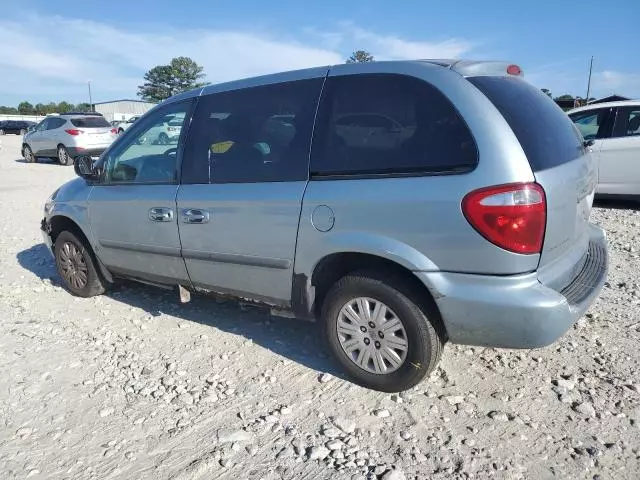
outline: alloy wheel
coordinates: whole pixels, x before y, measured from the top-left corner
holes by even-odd
[[[60,252],[59,259],[60,273],[68,284],[79,290],[84,288],[87,284],[88,278],[88,268],[81,251],[73,242],[65,242]]]
[[[60,163],[64,165],[68,164],[68,153],[64,147],[59,147],[58,150],[58,158]]]

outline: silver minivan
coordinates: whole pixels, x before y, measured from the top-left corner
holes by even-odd
[[[191,292],[209,292],[249,298],[278,314],[321,322],[331,353],[356,383],[382,391],[402,391],[415,385],[437,366],[445,342],[508,348],[536,348],[550,344],[564,334],[595,300],[607,277],[607,250],[604,231],[588,222],[598,172],[591,153],[568,117],[544,94],[526,82],[518,65],[498,62],[446,61],[402,61],[339,65],[283,73],[206,87],[172,97],[145,114],[112,144],[95,164],[87,156],[75,159],[78,178],[57,189],[47,201],[41,228],[65,285],[72,294],[85,297],[101,294],[120,277],[177,289],[185,301]],[[168,145],[143,141],[149,134],[180,118],[178,142]]]

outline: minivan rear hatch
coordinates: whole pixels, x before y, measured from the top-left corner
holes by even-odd
[[[560,289],[570,282],[584,262],[589,240],[589,220],[597,179],[597,166],[593,157],[585,147],[583,138],[567,115],[545,94],[521,78],[505,76],[478,76],[467,79],[487,96],[507,121],[520,143],[527,157],[536,181],[545,191],[547,206],[547,224],[538,270],[552,286]]]

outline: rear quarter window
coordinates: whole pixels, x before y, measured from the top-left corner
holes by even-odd
[[[571,161],[584,154],[583,139],[571,120],[546,94],[520,78],[483,76],[469,78],[470,82],[480,90],[496,107],[511,127],[522,147],[534,172],[548,169]]]
[[[81,128],[97,128],[110,127],[110,124],[102,117],[80,117],[78,118],[73,118],[69,121],[76,127]]]
[[[311,157],[311,173],[315,176],[342,176],[447,174],[467,172],[475,168],[478,161],[477,146],[466,124],[450,101],[438,90],[427,82],[408,76],[393,74],[361,74],[329,78],[325,84]]]

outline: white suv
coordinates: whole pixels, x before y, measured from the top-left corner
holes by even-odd
[[[569,116],[590,146],[594,155],[598,161],[598,169],[599,179],[596,194],[603,197],[608,196],[628,197],[634,199],[640,199],[640,170],[638,166],[640,158],[640,100],[593,104],[575,109],[568,112]]]
[[[31,131],[24,136],[22,148],[22,155],[29,162],[34,162],[39,157],[55,158],[63,165],[71,165],[75,157],[79,155],[85,155],[97,158],[117,137],[117,131],[99,113],[69,113],[61,115],[49,116],[42,121]]]
[[[139,116],[134,116],[132,117],[119,123],[117,127],[117,133],[120,134],[124,132],[126,130],[136,121],[141,117]]]

